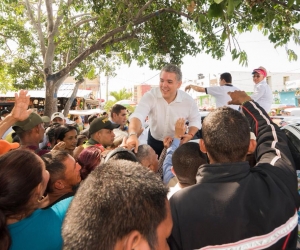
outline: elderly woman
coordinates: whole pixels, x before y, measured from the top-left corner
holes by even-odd
[[[17,149],[0,156],[0,249],[8,249],[12,250],[17,249],[62,249],[61,226],[70,202],[71,198],[63,200],[47,210],[38,209],[40,203],[44,198],[44,194],[49,178],[49,174],[45,167],[45,165],[39,156],[29,150]]]

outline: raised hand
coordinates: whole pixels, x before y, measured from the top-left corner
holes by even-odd
[[[186,131],[187,127],[185,123],[185,119],[184,118],[180,118],[176,121],[175,126],[175,138],[182,138],[184,135]]]
[[[26,94],[29,92],[26,90],[20,90],[19,94],[15,93],[15,104],[11,112],[12,117],[15,119],[19,121],[22,121],[28,118],[28,117],[32,111],[33,110],[28,109],[29,104],[30,100],[30,96]]]
[[[165,137],[163,141],[164,147],[165,148],[169,148],[170,147],[173,140],[173,138],[169,136]]]
[[[185,87],[185,91],[188,92],[191,90],[191,85],[189,85]]]

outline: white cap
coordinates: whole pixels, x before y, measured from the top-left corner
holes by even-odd
[[[53,121],[53,119],[55,119],[57,117],[61,118],[63,121],[65,118],[63,114],[64,113],[58,112],[54,112],[56,113],[53,113],[51,117],[51,121]]]

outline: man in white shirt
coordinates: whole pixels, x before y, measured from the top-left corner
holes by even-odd
[[[224,73],[220,75],[219,84],[221,86],[216,86],[206,87],[206,88],[195,85],[188,85],[185,89],[185,91],[190,91],[188,90],[192,89],[198,92],[204,92],[207,94],[214,96],[216,99],[216,108],[220,107],[227,106],[232,108],[236,110],[239,110],[239,105],[228,105],[228,101],[232,100],[231,99],[227,92],[234,92],[235,90],[239,90],[238,88],[232,85],[232,77],[230,73],[224,72],[226,73]]]
[[[189,128],[188,133],[182,136],[182,141],[186,142],[193,138],[195,134],[201,127],[201,118],[196,103],[192,98],[192,97],[183,91],[179,90],[182,83],[182,74],[180,69],[176,65],[169,64],[162,69],[160,75],[160,82],[159,87],[151,90],[144,95],[138,104],[134,112],[130,117],[129,132],[129,137],[127,141],[127,148],[134,148],[136,153],[139,145],[138,138],[138,131],[140,131],[142,124],[147,116],[149,117],[149,128],[148,143],[155,151],[158,156],[163,149],[163,139],[167,136],[173,137],[175,132],[174,125],[178,118],[183,118],[189,121]]]
[[[254,87],[254,91],[252,95],[251,94],[251,98],[255,101],[268,113],[271,111],[271,108],[273,97],[271,89],[268,84],[266,80],[267,73],[265,68],[264,67],[260,67],[258,68],[253,70],[252,74],[253,76],[253,82],[255,83]]]

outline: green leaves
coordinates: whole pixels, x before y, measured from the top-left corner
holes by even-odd
[[[215,3],[211,4],[207,13],[208,16],[212,18],[215,17],[222,17],[223,15],[223,6],[220,4]]]

